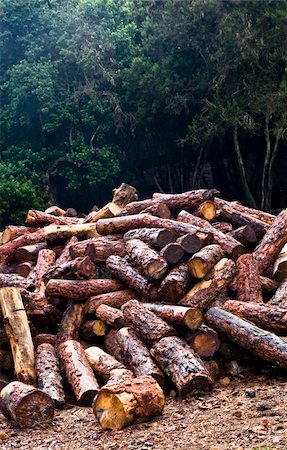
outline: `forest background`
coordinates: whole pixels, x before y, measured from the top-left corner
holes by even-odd
[[[203,187],[215,187],[228,199],[237,199],[249,205],[271,211],[286,207],[287,181],[287,0],[5,0],[1,0],[1,93],[0,215],[2,228],[6,223],[22,223],[29,208],[45,208],[50,203],[65,207],[74,207],[80,212],[88,212],[94,204],[101,205],[110,199],[112,188],[123,181],[134,185],[142,198],[154,191],[176,192]]]

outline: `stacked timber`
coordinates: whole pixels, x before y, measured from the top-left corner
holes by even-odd
[[[174,388],[180,397],[211,390],[218,376],[226,370],[226,361],[237,361],[241,364],[253,357],[287,370],[287,356],[287,209],[276,216],[219,198],[217,190],[203,189],[176,194],[155,193],[151,199],[139,200],[135,188],[124,183],[113,192],[112,202],[79,218],[74,209],[64,210],[54,205],[45,211],[29,210],[25,226],[7,226],[1,235],[0,256],[0,351],[1,379],[0,408],[6,417],[15,421],[23,428],[52,419],[55,408],[63,408],[67,392],[78,405],[91,407],[101,427],[106,429],[119,430],[138,421],[146,420],[161,413],[169,390]]]

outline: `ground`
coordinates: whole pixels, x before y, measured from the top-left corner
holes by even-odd
[[[287,380],[280,376],[243,374],[234,379],[221,379],[210,394],[197,397],[189,397],[184,400],[173,398],[168,398],[162,415],[146,423],[137,424],[117,432],[113,432],[101,430],[90,408],[82,408],[69,405],[62,411],[57,411],[52,423],[26,430],[20,430],[14,422],[9,422],[1,416],[0,421],[0,435],[8,437],[0,442],[0,449],[5,450],[88,450],[192,450],[287,450]]]

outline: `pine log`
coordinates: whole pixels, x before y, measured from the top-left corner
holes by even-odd
[[[171,212],[169,208],[165,203],[159,202],[157,203],[155,203],[146,208],[141,212],[146,213],[148,213],[158,217],[169,219],[171,216]]]
[[[57,335],[53,334],[45,333],[40,333],[34,336],[33,335],[33,340],[35,348],[37,348],[42,344],[49,344],[55,347],[57,342]]]
[[[104,293],[106,294],[100,294],[96,296],[90,298],[87,308],[87,314],[92,314],[96,312],[100,305],[107,305],[114,308],[119,308],[128,301],[137,297],[137,295],[134,291],[130,290],[119,290],[119,291]]]
[[[51,244],[55,242],[59,242],[66,241],[73,236],[83,239],[94,238],[99,237],[97,230],[97,225],[93,223],[85,224],[61,225],[51,225],[44,227],[43,231],[46,239],[49,244]]]
[[[28,280],[31,280],[34,284],[36,292],[45,292],[45,286],[43,278],[45,274],[53,265],[56,259],[56,253],[48,249],[44,249],[39,251],[38,255],[37,262],[33,270],[29,275]]]
[[[214,201],[210,200],[207,200],[199,205],[199,207],[194,211],[193,212],[194,215],[202,218],[208,221],[209,221],[213,220],[216,216],[216,207]]]
[[[55,205],[53,205],[49,207],[44,211],[47,214],[49,214],[61,217],[61,216],[65,216],[66,212],[65,210]]]
[[[39,251],[45,249],[47,246],[46,242],[40,242],[35,244],[31,245],[20,247],[15,251],[15,255],[14,255],[17,262],[20,263],[28,261],[36,261],[38,256]]]
[[[150,280],[157,280],[163,277],[168,270],[168,266],[165,260],[159,256],[159,255],[156,251],[152,249],[145,243],[138,239],[131,239],[126,242],[126,252],[127,250],[129,260]],[[172,243],[167,245],[173,245]]]
[[[51,304],[48,300],[43,293],[35,292],[30,292],[23,289],[21,292],[26,312],[28,317],[34,321],[38,321],[39,323],[44,322],[51,324],[57,324],[62,319],[63,311]]]
[[[216,244],[212,244],[203,248],[198,252],[192,256],[188,262],[189,271],[192,277],[197,278],[203,278],[224,256],[224,251],[220,245]]]
[[[70,252],[72,259],[83,256],[89,256],[94,263],[105,263],[106,259],[111,255],[125,256],[126,252],[125,249],[125,245],[121,235],[114,235],[108,236],[100,237],[79,242],[77,244],[70,246]]]
[[[287,309],[277,308],[272,307],[268,305],[249,302],[245,302],[229,300],[224,304],[223,308],[233,314],[237,316],[247,320],[262,328],[270,331],[277,332],[283,332],[287,333]]]
[[[197,330],[201,325],[203,321],[203,316],[201,312],[198,308],[189,308],[184,306],[174,305],[169,305],[149,303],[143,303],[143,306],[153,312],[159,317],[165,321],[169,323],[184,326],[192,330]]]
[[[153,417],[161,413],[164,405],[165,400],[163,392],[158,383],[152,377],[146,376],[130,379],[124,383],[120,382],[109,383],[102,388],[93,403],[93,410],[98,420],[101,427],[105,429],[120,430],[134,422],[137,418],[141,420]]]
[[[55,407],[60,408],[64,406],[65,400],[65,396],[62,379],[60,372],[59,363],[58,357],[55,348],[51,344],[47,343],[40,344],[37,349],[35,367],[38,383],[38,388],[44,392],[51,397],[55,405]]]
[[[157,297],[157,291],[156,287],[151,284],[137,269],[130,265],[130,263],[121,257],[112,255],[107,259],[106,263],[106,267],[111,274],[112,275],[118,278],[123,282],[127,284],[130,288],[142,295],[154,299]]]
[[[70,300],[65,311],[60,325],[58,329],[57,338],[57,345],[68,340],[78,339],[83,320],[85,307],[84,303],[77,303],[73,300]]]
[[[184,250],[182,246],[179,243],[175,242],[176,243],[171,243],[167,244],[164,248],[162,248],[160,252],[160,256],[167,262],[171,264],[176,264],[183,258],[184,254]]]
[[[198,231],[194,231],[193,233],[186,234],[178,238],[177,241],[182,247],[186,253],[193,254],[200,250],[203,247],[212,243],[213,240],[212,235],[207,235]]]
[[[158,248],[162,248],[171,242],[175,242],[176,238],[175,234],[171,231],[165,229],[159,228],[139,228],[137,229],[133,229],[125,233],[123,237],[125,241],[132,239],[139,239],[152,247]]]
[[[0,262],[7,262],[11,261],[14,257],[17,249],[24,246],[37,244],[37,243],[45,241],[45,233],[44,229],[40,229],[32,233],[27,233],[7,243],[0,246]]]
[[[220,365],[218,361],[219,360],[211,359],[209,360],[207,360],[203,361],[203,365],[207,371],[213,383],[215,383],[218,378],[220,374]]]
[[[287,368],[287,343],[275,335],[256,326],[220,308],[216,307],[209,309],[205,316],[208,325],[223,333],[233,341],[257,356],[269,362],[282,368]]]
[[[180,298],[186,293],[189,287],[190,283],[190,275],[188,269],[187,263],[181,263],[172,269],[160,284],[158,291],[159,296],[165,303],[169,303],[173,304],[177,303]]]
[[[129,203],[137,200],[138,199],[138,195],[136,189],[132,186],[126,183],[122,183],[118,188],[113,189],[112,194],[113,192],[113,197],[112,201],[117,205],[122,208],[126,206]]]
[[[7,273],[9,274],[0,273],[0,288],[3,287],[15,287],[21,289],[30,289],[32,286],[32,282],[24,277],[14,273]]]
[[[105,304],[102,304],[97,308],[96,313],[98,319],[100,319],[104,322],[111,326],[112,328],[119,329],[123,327],[127,326],[126,320],[124,318],[122,312],[118,309],[112,307]]]
[[[195,352],[201,357],[213,357],[215,353],[219,348],[220,343],[218,335],[216,331],[206,325],[202,324],[199,329],[187,335],[185,339]]]
[[[95,319],[97,320],[90,320],[84,323],[82,327],[81,333],[83,338],[87,341],[93,341],[98,338],[101,337],[105,336],[107,333],[107,327],[105,323],[101,320],[99,319]]]
[[[215,200],[216,204],[219,208],[223,206],[230,206],[235,210],[242,213],[246,214],[264,222],[269,225],[271,225],[274,223],[276,216],[273,215],[263,211],[244,206],[238,202],[236,201],[230,202],[222,199],[216,198]]]
[[[223,233],[228,233],[233,231],[233,225],[231,223],[227,222],[214,222],[213,221],[212,226]]]
[[[217,295],[224,290],[235,275],[235,264],[232,260],[225,258],[221,259],[214,267],[206,276],[203,280],[198,283],[180,300],[179,304],[182,305],[192,307],[197,307],[203,311],[208,308],[212,301],[216,299]]]
[[[91,346],[85,350],[85,355],[97,377],[101,382],[106,383],[112,378],[115,380],[117,376],[119,382],[119,378],[127,380],[134,378],[133,373],[125,367],[122,363],[118,361],[111,355],[107,353],[100,348],[95,346]]]
[[[31,227],[21,226],[7,225],[3,231],[2,238],[2,244],[5,244],[25,234],[32,233],[33,233],[38,230],[35,230],[37,229]]]
[[[94,223],[98,221],[100,219],[113,217],[121,213],[122,209],[122,208],[112,202],[109,202],[108,204],[96,211],[91,211],[85,218],[83,223]]]
[[[25,224],[34,227],[42,227],[50,224],[61,225],[69,225],[76,224],[80,221],[76,218],[66,217],[58,217],[54,215],[44,212],[37,210],[33,209],[28,211]]]
[[[277,289],[279,287],[279,283],[267,277],[261,276],[260,277],[261,287],[263,292],[272,293],[274,293]]]
[[[2,412],[8,419],[12,419],[22,428],[28,428],[38,424],[40,424],[53,419],[54,413],[54,407],[53,400],[44,392],[32,386],[14,380],[2,389],[0,395],[0,407]]]
[[[102,279],[80,280],[72,280],[52,279],[47,282],[45,293],[47,297],[60,297],[65,298],[74,299],[78,301],[83,301],[92,296],[114,291],[117,291],[121,289],[123,285],[120,281],[111,279]]]
[[[118,331],[114,329],[113,329],[109,331],[109,332],[105,337],[104,341],[105,347],[110,354],[118,361],[124,364],[124,356],[121,348],[118,341]]]
[[[279,286],[275,293],[271,299],[268,303],[268,304],[276,306],[287,309],[287,277]]]
[[[195,216],[183,210],[178,214],[177,219],[178,221],[189,224],[196,227],[201,228],[206,231],[208,231],[213,234],[214,239],[214,243],[219,244],[227,254],[231,256],[235,260],[245,251],[244,246],[230,235],[222,233],[222,232],[212,226],[209,222],[205,220]]]
[[[286,278],[287,278],[287,244],[285,244],[281,250],[274,264],[273,271],[273,275],[276,281],[281,282]]]
[[[200,358],[196,356],[190,347],[185,341],[175,336],[171,336],[169,337],[164,337],[152,347],[151,354],[160,367],[161,367],[171,379],[181,397],[185,397],[191,392],[196,391],[209,390],[212,386],[212,381]]]
[[[97,270],[94,264],[91,260],[89,256],[79,257],[74,260],[63,263],[59,265],[57,264],[53,266],[45,272],[44,277],[45,282],[52,278],[56,279],[57,278],[65,277],[67,279],[71,278],[76,279],[86,279],[91,278],[97,274]]]
[[[154,313],[150,311],[146,308],[140,303],[136,300],[131,300],[124,304],[121,309],[122,309],[123,315],[127,322],[132,325],[132,326],[139,336],[141,336],[147,343],[152,344],[158,341],[163,337],[175,334],[174,329],[166,323]]]
[[[80,343],[74,340],[70,340],[64,342],[59,345],[58,349],[60,360],[64,366],[67,379],[74,393],[76,400],[80,406],[90,406],[98,392],[99,386],[87,359],[83,348]]]
[[[16,272],[17,274],[26,278],[28,277],[33,268],[34,267],[32,263],[27,261],[28,262],[24,262],[20,264],[19,264],[16,270]]]
[[[238,299],[243,302],[249,302],[262,303],[263,301],[261,286],[260,276],[257,263],[255,259],[252,254],[246,254],[241,256],[240,256],[236,262],[236,276],[235,280]]]
[[[19,381],[32,385],[36,383],[34,348],[30,330],[27,317],[19,291],[15,288],[2,288],[0,291],[0,304],[2,312],[5,331],[9,339],[13,356],[15,372]]]
[[[244,245],[247,245],[251,243],[255,243],[257,241],[257,237],[256,233],[251,225],[245,225],[241,227],[240,227],[233,231],[229,232],[229,235],[233,237],[235,239],[240,242]]]

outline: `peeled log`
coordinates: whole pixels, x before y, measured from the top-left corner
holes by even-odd
[[[115,308],[120,308],[123,304],[132,299],[136,298],[137,294],[131,290],[119,290],[119,291],[104,293],[106,294],[101,294],[90,298],[87,308],[87,314],[91,314],[95,313],[100,305],[106,305]]]
[[[141,303],[136,300],[131,300],[121,307],[123,315],[127,322],[132,325],[132,326],[139,336],[140,336],[151,345],[156,342],[160,340],[161,338],[175,334],[175,330],[171,327],[155,314],[144,307]]]
[[[283,248],[281,250],[278,257],[275,262],[273,270],[273,275],[276,281],[282,282],[286,277],[287,279],[287,244],[285,244]]]
[[[44,343],[38,346],[36,354],[36,361],[35,368],[37,376],[38,384],[39,389],[40,389],[52,398],[56,407],[59,408],[63,407],[65,400],[65,396],[62,379],[59,367],[59,362],[57,354],[55,349],[50,343]]]
[[[57,346],[61,343],[69,340],[78,339],[83,320],[85,307],[84,303],[77,303],[72,300],[70,300],[65,311],[60,325],[58,329],[57,338]]]
[[[197,354],[201,357],[212,357],[219,348],[220,343],[217,332],[211,328],[203,324],[202,324],[199,329],[190,334],[185,338],[188,343]]]
[[[230,300],[224,303],[223,308],[227,311],[236,315],[237,316],[247,320],[264,329],[275,332],[287,332],[287,309],[276,308],[268,305],[249,302],[244,302]]]
[[[263,303],[260,276],[257,263],[253,255],[254,254],[245,254],[240,256],[236,262],[236,277],[235,279],[237,292],[239,301],[248,302]]]
[[[188,262],[188,266],[190,274],[195,278],[203,278],[224,256],[224,251],[221,246],[216,244],[212,244],[203,248],[198,252],[192,256]]]
[[[286,308],[287,310],[287,277],[279,286],[275,293],[271,299],[268,303],[268,304],[280,307],[281,308]]]
[[[203,311],[216,299],[217,295],[221,293],[228,285],[234,276],[235,274],[235,264],[231,259],[224,258],[217,263],[214,267],[206,276],[202,281],[198,283],[180,300],[179,304],[182,305],[192,307],[197,307]]]
[[[94,238],[99,237],[97,230],[97,225],[93,223],[86,224],[62,225],[51,225],[44,227],[43,231],[46,239],[48,243],[67,241],[69,239],[73,236],[83,239]]]
[[[173,243],[171,243],[167,244],[164,248],[162,248],[160,252],[160,256],[167,262],[171,264],[175,264],[177,263],[183,258],[184,254],[184,250],[182,246],[177,242]]]
[[[2,288],[0,291],[0,304],[2,311],[4,327],[7,335],[10,342],[14,363],[15,372],[19,381],[32,385],[36,384],[34,349],[32,338],[27,317],[19,291],[15,288]]]
[[[197,330],[201,325],[203,321],[203,316],[201,312],[198,308],[189,308],[184,306],[174,305],[169,305],[149,303],[143,303],[143,306],[153,312],[159,317],[165,321],[174,324],[184,326],[192,330]]]
[[[168,266],[166,262],[156,251],[152,249],[145,243],[138,239],[131,239],[126,242],[126,248],[128,255],[130,261],[143,273],[151,280],[157,280],[163,277],[168,270]],[[173,245],[172,243],[167,245]]]
[[[0,406],[2,413],[9,419],[13,419],[22,428],[28,428],[40,423],[43,423],[52,419],[54,415],[54,407],[53,400],[45,393],[40,390],[33,387],[17,381],[13,381],[2,389],[0,395]]]
[[[80,406],[90,406],[98,392],[99,388],[97,381],[89,364],[86,358],[84,350],[80,343],[74,340],[66,341],[60,344],[58,348],[60,359],[64,366],[67,379],[73,391],[77,401]]]
[[[163,337],[159,342],[154,345],[151,350],[151,354],[155,360],[171,379],[181,397],[187,396],[190,392],[195,391],[209,390],[212,386],[212,381],[200,358],[196,356],[188,344],[177,336]]]
[[[165,303],[169,303],[173,304],[177,303],[180,298],[186,293],[189,287],[190,283],[190,275],[188,269],[187,263],[181,263],[172,269],[163,280],[160,285],[158,291],[159,296]]]
[[[116,329],[119,329],[123,327],[127,326],[127,324],[125,320],[121,311],[120,310],[104,304],[102,304],[97,308],[96,313],[97,317],[112,327]]]
[[[176,240],[175,234],[171,231],[165,229],[159,228],[140,228],[127,231],[124,235],[124,240],[127,241],[131,239],[139,239],[152,247],[161,248],[165,247],[168,244]]]
[[[157,291],[156,287],[151,284],[144,276],[127,261],[123,258],[116,256],[112,255],[107,259],[106,263],[106,267],[111,274],[112,275],[118,278],[125,283],[132,289],[144,296],[149,297],[153,299],[157,297]]]
[[[128,327],[124,327],[119,330],[117,334],[117,340],[120,347],[121,347],[124,364],[137,376],[149,375],[153,377],[161,386],[164,386],[165,382],[163,373],[157,366],[151,358],[150,353],[148,349],[143,343],[133,330],[133,329]]]
[[[225,334],[228,338],[262,359],[267,361],[284,369],[287,369],[287,344],[281,339],[274,334],[264,330],[220,308],[216,307],[209,309],[205,316],[208,325],[220,332]]]
[[[109,279],[102,279],[80,280],[72,280],[52,279],[47,282],[45,293],[49,297],[61,297],[65,298],[74,299],[78,301],[83,301],[92,296],[109,292],[121,290],[123,284],[117,280]]]

